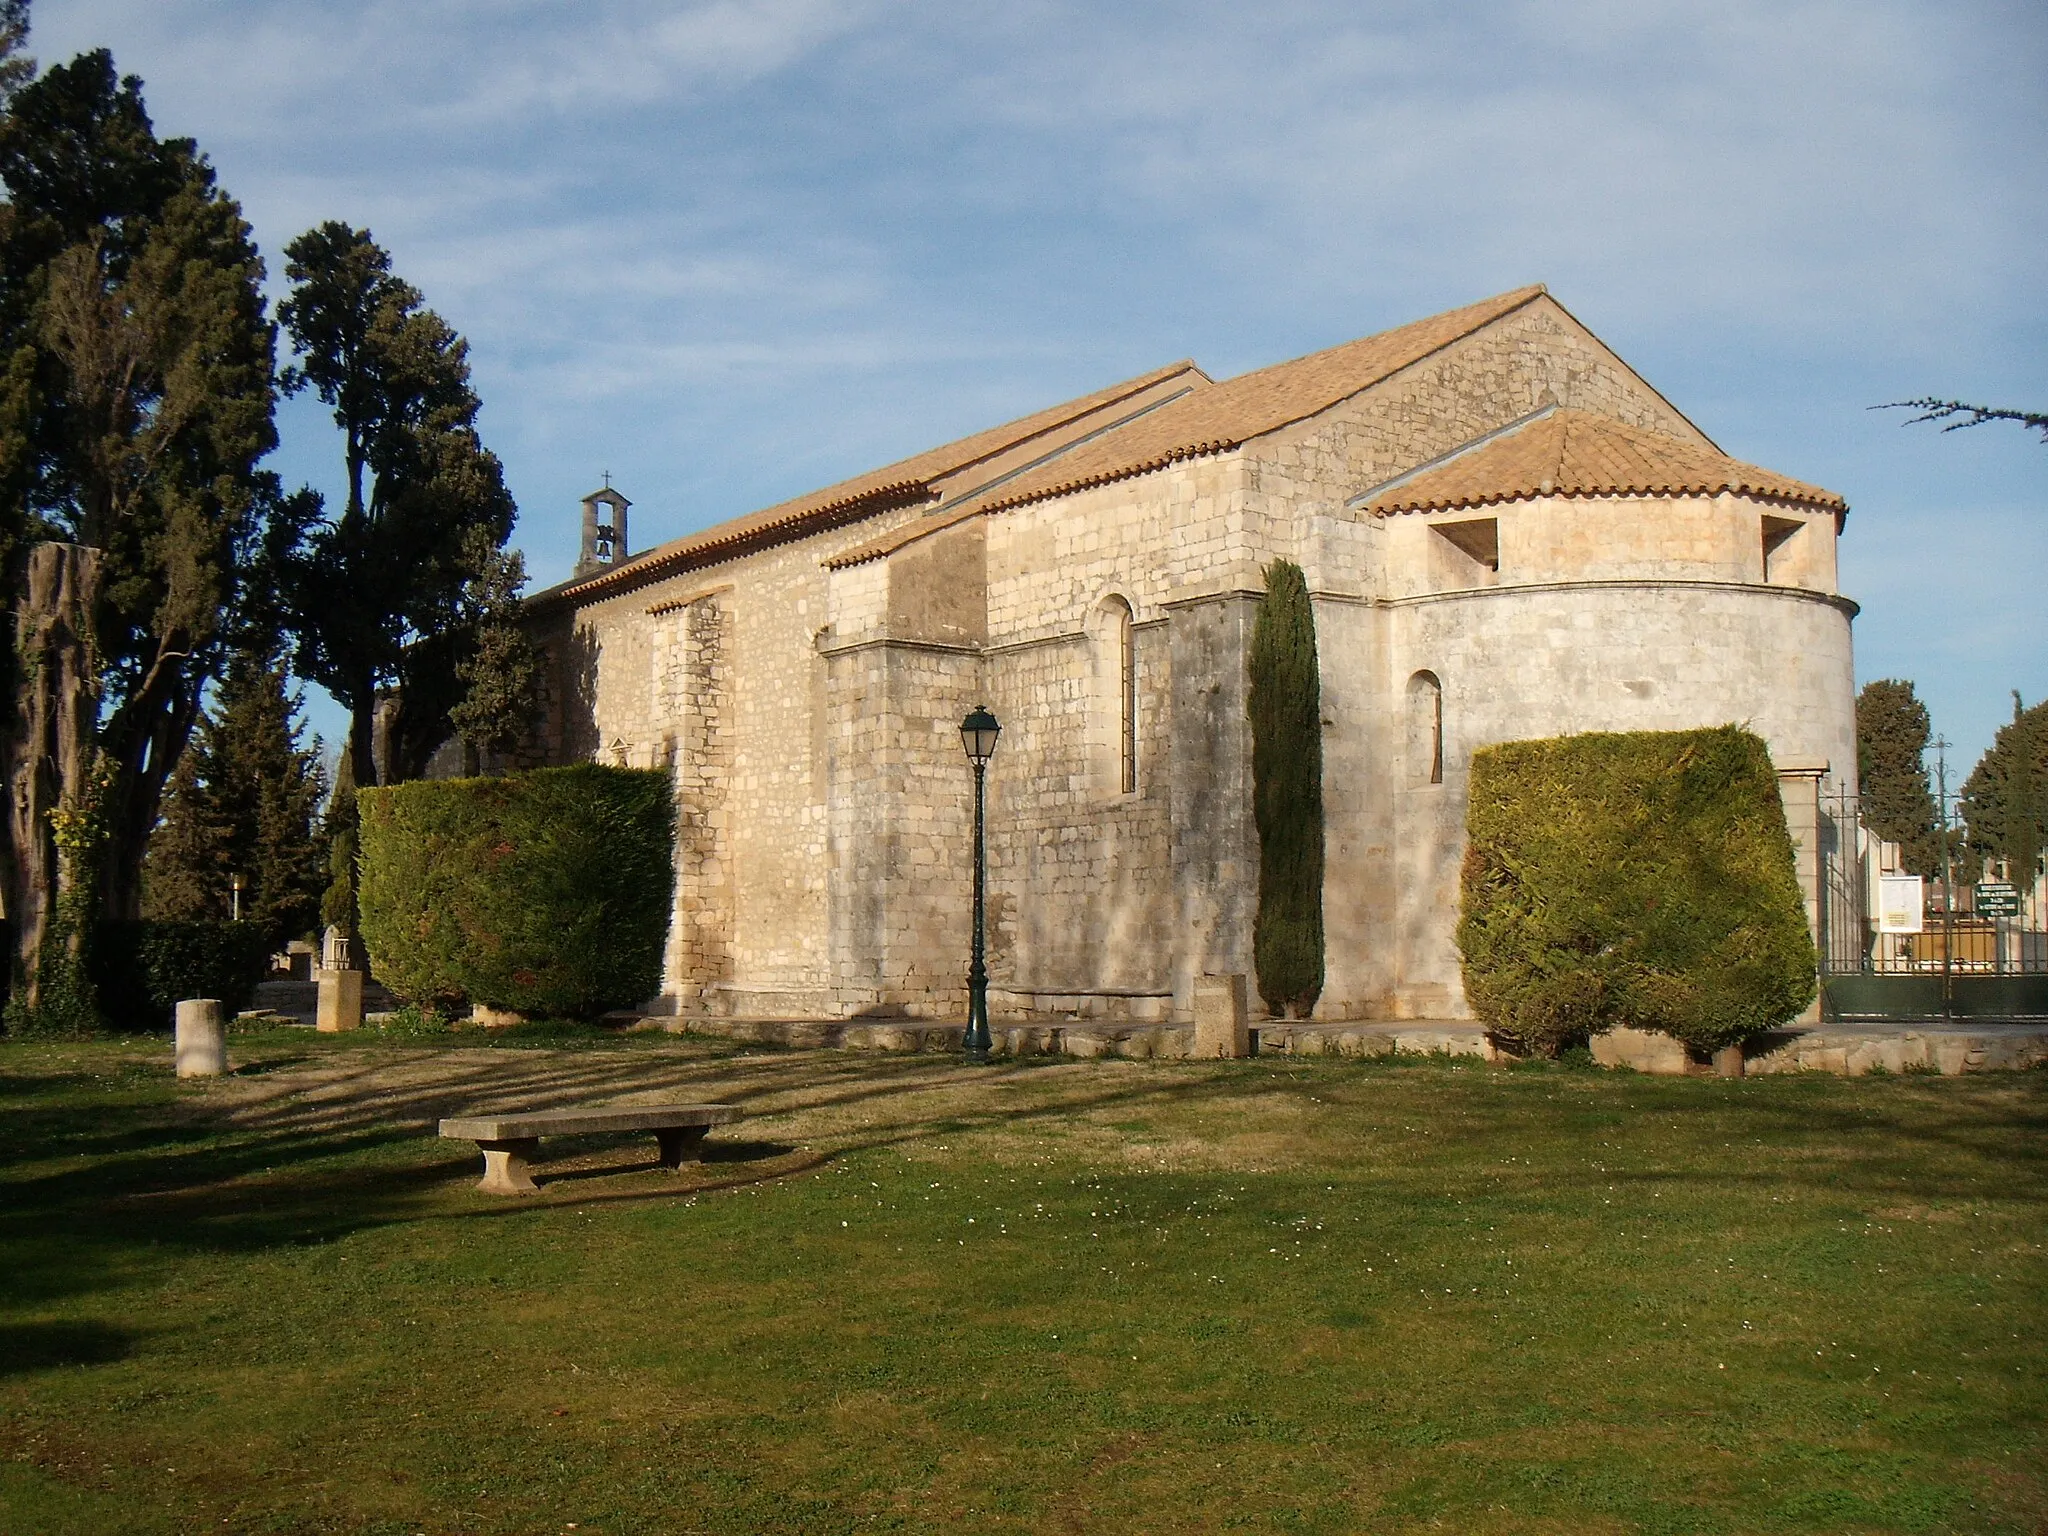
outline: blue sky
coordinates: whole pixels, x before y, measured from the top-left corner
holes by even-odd
[[[867,0],[35,0],[32,49],[46,64],[102,44],[143,80],[158,131],[196,136],[246,210],[276,273],[289,238],[325,217],[367,226],[471,346],[487,441],[505,460],[535,581],[559,580],[573,560],[577,501],[607,469],[631,499],[638,548],[1186,355],[1220,378],[1540,280],[1731,453],[1839,490],[1851,501],[1841,585],[1856,600],[1859,677],[1913,677],[1965,770],[2022,693],[2048,695],[2048,447],[2014,427],[1943,433],[1867,407],[1925,393],[2048,409],[2042,254],[2048,247],[2048,6],[1968,0],[1567,0],[1554,4],[871,3]],[[317,405],[286,408],[280,472],[332,489],[339,453]]]

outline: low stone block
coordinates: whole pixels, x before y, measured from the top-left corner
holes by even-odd
[[[176,1004],[174,1043],[176,1074],[179,1078],[221,1075],[228,1070],[221,1002],[215,999],[182,1000]]]
[[[1240,1058],[1250,1055],[1248,978],[1244,973],[1207,974],[1197,979],[1194,990],[1195,1035],[1194,1054],[1199,1059]]]
[[[322,968],[316,972],[318,991],[316,1026],[320,1032],[344,1032],[360,1028],[364,1021],[363,996],[364,974],[361,970]]]
[[[1595,1061],[1604,1066],[1626,1066],[1638,1071],[1660,1075],[1685,1075],[1689,1068],[1687,1052],[1682,1042],[1657,1032],[1642,1031],[1624,1026],[1592,1037],[1590,1044]]]

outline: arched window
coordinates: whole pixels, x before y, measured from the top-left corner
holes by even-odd
[[[1442,685],[1435,673],[1425,670],[1412,675],[1408,685],[1408,780],[1415,784],[1442,784],[1444,764],[1444,731]]]

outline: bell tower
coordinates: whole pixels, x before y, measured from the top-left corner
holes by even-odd
[[[603,487],[582,498],[582,529],[581,548],[572,579],[581,580],[607,571],[625,562],[628,556],[627,523],[628,499],[610,486],[608,474]]]

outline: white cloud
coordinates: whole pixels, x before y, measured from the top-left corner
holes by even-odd
[[[1983,623],[2025,636],[2017,561],[1983,577],[1974,548],[1912,526],[1929,506],[1992,522],[2048,501],[2048,453],[1968,453],[1863,416],[1865,405],[1927,391],[2048,404],[2048,327],[2039,311],[2037,254],[2048,242],[2048,15],[2036,0],[1537,0],[1470,3],[1017,0],[988,8],[929,0],[37,0],[35,49],[47,62],[100,42],[143,77],[160,128],[198,136],[250,213],[277,276],[285,240],[324,217],[370,226],[429,300],[470,337],[491,439],[507,461],[538,575],[566,568],[572,501],[604,466],[629,477],[639,530],[679,532],[1185,354],[1228,374],[1539,278],[1733,452],[1842,489],[1854,503],[1846,570],[1871,591],[1858,642],[1875,657],[1919,614],[1897,583],[1926,579],[1951,596],[1952,621],[1913,642],[1956,699],[2048,692],[2048,645],[1971,659],[1953,641]]]

